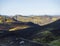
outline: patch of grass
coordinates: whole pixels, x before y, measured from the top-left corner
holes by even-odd
[[[55,40],[50,43],[50,46],[60,46],[60,38],[59,40]]]

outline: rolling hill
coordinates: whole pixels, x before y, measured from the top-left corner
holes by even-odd
[[[47,44],[48,44],[48,45],[53,43],[54,41],[54,44],[57,39],[57,43],[60,38],[60,24],[59,26],[60,22],[60,19],[57,17],[58,18],[54,17],[51,18],[51,16],[44,16],[40,17],[42,16],[29,17],[23,16],[24,19],[22,19],[22,15],[21,17],[20,15],[18,19],[14,17],[12,17],[0,16],[0,39],[3,39],[1,40],[0,41],[0,45],[2,43],[6,44],[4,43],[6,42],[10,43],[7,41],[11,40],[12,40],[12,41],[17,43],[18,42],[19,44],[19,40],[21,37],[27,40],[29,40],[34,41],[38,43],[42,43],[43,46]],[[3,41],[4,38],[5,41]],[[17,38],[17,42],[16,40]],[[33,20],[34,20],[34,21],[33,22]],[[37,23],[37,21],[38,21],[38,22]],[[40,22],[41,22],[41,23],[40,24]],[[43,25],[40,25],[41,24]],[[23,40],[23,39],[22,38],[22,40]],[[4,42],[1,42],[2,41]],[[34,42],[33,41],[33,43],[34,43]]]

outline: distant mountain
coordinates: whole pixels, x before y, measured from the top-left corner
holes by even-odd
[[[29,27],[29,26],[22,22],[18,21],[11,17],[7,16],[0,16],[0,30],[9,30],[9,31],[13,30],[14,32],[14,30],[23,29]]]
[[[15,22],[16,20],[11,17],[7,16],[5,16],[1,15],[0,18],[0,24],[3,23]]]
[[[17,16],[13,16],[13,18],[19,21],[26,22],[32,22],[36,24],[43,25],[45,25],[53,22],[59,19],[60,19],[60,16],[48,16],[50,15],[46,16],[48,15],[42,16],[28,16],[16,15]]]

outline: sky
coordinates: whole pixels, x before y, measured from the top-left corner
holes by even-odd
[[[0,14],[3,15],[14,15],[18,14],[23,15],[60,15],[60,0],[0,0]]]

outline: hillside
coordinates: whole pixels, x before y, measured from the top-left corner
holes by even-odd
[[[49,15],[41,16],[28,16],[16,15],[18,16],[14,16],[13,18],[19,21],[26,22],[32,22],[36,24],[43,25],[45,25],[53,22],[59,19],[60,19],[60,16],[47,16]]]
[[[20,35],[21,37],[27,38],[30,37],[32,35],[38,32],[38,31],[40,31],[40,30],[42,27],[39,25],[38,24],[35,24],[31,22],[21,22],[21,21],[17,21],[17,20],[15,20],[14,18],[10,18],[10,17],[8,17],[4,19],[2,18],[2,19],[5,20],[4,22],[0,23],[0,32],[2,32],[3,35],[5,31],[8,32],[7,34],[10,34],[9,32],[13,32],[12,34],[17,34],[17,35]],[[9,22],[5,21],[8,20]],[[3,17],[5,17],[4,15]],[[4,31],[4,30],[6,30]],[[8,18],[8,19],[7,19]],[[5,19],[6,19],[6,20]],[[11,21],[10,21],[11,20]]]
[[[20,16],[16,18],[17,17],[10,17],[4,16],[0,16],[0,45],[8,45],[17,46],[18,45],[19,46],[21,41],[24,41],[25,42],[24,45],[29,46],[29,45],[34,46],[51,46],[55,45],[56,44],[56,46],[58,42],[58,46],[60,42],[59,43],[60,37],[60,24],[59,26],[60,22],[60,18],[55,16],[56,17],[46,16],[32,16],[34,17],[28,16],[30,17],[26,16],[21,16],[20,18]],[[56,40],[57,42],[57,43],[55,42]],[[51,17],[51,18],[50,19],[50,17]],[[22,20],[22,18],[23,18],[23,19]],[[54,19],[53,20],[53,18],[54,18]],[[19,19],[19,20],[18,21],[18,19]],[[28,20],[28,21],[27,22],[27,20]],[[33,20],[34,20],[34,21],[33,22]],[[38,22],[37,23],[37,21],[38,21]],[[40,24],[40,22],[41,22],[41,23]],[[15,45],[15,43],[16,43],[16,44]],[[54,44],[54,43],[55,43],[55,44]]]
[[[6,16],[0,16],[0,30],[5,30],[12,31],[20,29],[22,29],[30,27],[30,26],[25,23],[21,22],[18,21],[10,17]]]
[[[60,25],[59,24],[60,24],[60,19],[52,23],[43,26],[42,32],[39,32],[34,35],[33,35],[32,39],[33,41],[40,42],[40,43],[48,43],[48,44],[52,44],[51,46],[54,46],[56,44],[57,44],[56,46],[59,46],[60,43],[60,41],[57,40],[60,40]],[[57,42],[56,42],[57,41]],[[58,42],[58,43],[57,43]],[[54,43],[55,43],[55,44]]]

